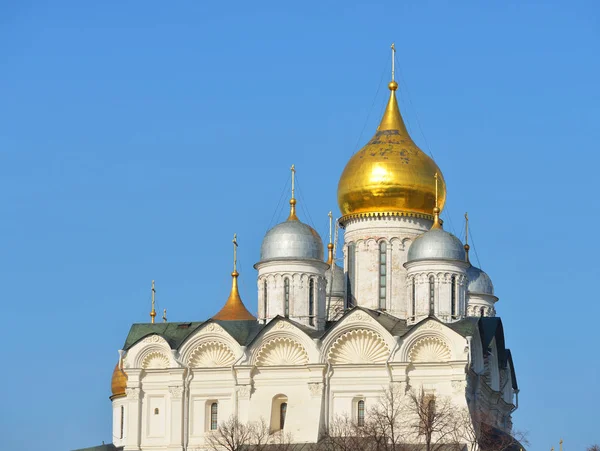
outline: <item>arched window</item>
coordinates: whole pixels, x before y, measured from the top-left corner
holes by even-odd
[[[355,291],[356,275],[356,247],[355,243],[350,243],[347,248],[347,266],[348,264],[347,273],[347,291],[346,308],[349,309],[355,306],[355,299],[354,295]]]
[[[386,307],[387,281],[387,246],[385,241],[381,241],[379,245],[379,308],[385,311]]]
[[[412,280],[412,313],[413,317],[416,317],[416,282],[414,277]]]
[[[359,400],[357,404],[357,424],[360,428],[361,427],[365,425],[365,401],[363,400]]]
[[[283,430],[284,428],[287,410],[287,402],[284,402],[280,404],[280,429]]]
[[[214,402],[211,404],[210,411],[210,430],[217,430],[218,426],[218,403]]]
[[[429,314],[432,315],[434,314],[435,304],[435,280],[433,275],[429,277]]]
[[[315,309],[314,301],[315,297],[315,292],[314,294],[315,288],[314,279],[310,279],[309,284],[309,323],[312,327],[313,326],[315,321],[314,317],[315,313],[314,311]]]
[[[451,281],[451,314],[452,318],[455,318],[457,314],[456,303],[456,276],[452,276]]]
[[[284,280],[284,315],[287,319],[289,317],[290,295],[290,286],[289,279],[287,276]]]
[[[268,287],[267,280],[265,280],[263,286],[263,315],[265,320],[267,319],[268,315]]]
[[[485,316],[485,311],[484,307],[481,307],[480,310],[480,315],[481,317]]]
[[[120,408],[120,437],[118,438],[123,439],[124,437],[124,407],[123,404]]]
[[[159,415],[159,408],[155,408],[154,410],[154,414],[157,415]]]

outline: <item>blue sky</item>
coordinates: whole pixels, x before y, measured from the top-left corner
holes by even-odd
[[[297,164],[300,216],[327,237],[327,211],[336,209],[336,184],[347,160],[374,132],[387,96],[390,42],[397,42],[401,109],[415,141],[435,158],[448,184],[446,228],[461,236],[464,211],[469,211],[477,258],[495,282],[508,345],[512,349],[521,391],[519,409],[514,416],[515,427],[529,431],[531,450],[548,450],[563,437],[566,451],[599,442],[598,415],[600,360],[597,356],[599,247],[597,238],[600,92],[600,6],[595,1],[507,1],[498,2],[371,1],[357,2],[151,2],[0,2],[0,240],[4,357],[0,383],[5,388],[0,434],[7,450],[66,450],[111,441],[110,376],[131,323],[148,321],[151,279],[156,279],[158,308],[168,307],[170,321],[203,320],[217,312],[229,293],[232,233],[238,233],[241,292],[247,306],[256,312],[255,264],[264,232],[286,214],[278,203],[289,178],[289,165]]]

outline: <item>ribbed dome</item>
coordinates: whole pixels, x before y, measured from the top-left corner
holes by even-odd
[[[260,262],[271,260],[286,259],[306,259],[323,260],[324,253],[322,240],[318,233],[311,227],[301,222],[297,219],[288,219],[288,220],[275,226],[267,232],[261,246]]]
[[[126,396],[126,390],[127,382],[128,378],[126,374],[123,370],[119,368],[118,362],[114,369],[111,382],[111,390],[112,394],[111,399],[114,399],[119,397]]]
[[[474,266],[470,266],[467,270],[468,285],[467,289],[469,292],[476,293],[494,295],[494,288],[491,280],[489,276],[482,270]]]
[[[432,260],[436,259],[455,260],[466,261],[466,255],[463,245],[459,239],[450,233],[445,231],[441,228],[433,228],[417,237],[411,245],[408,251],[408,261],[421,260]]]
[[[439,173],[438,205],[441,211],[445,203],[446,189],[441,171],[433,160],[418,148],[408,133],[399,110],[395,92],[398,85],[393,80],[389,85],[391,92],[389,101],[383,117],[374,137],[350,159],[343,172],[338,185],[338,205],[344,217],[381,215],[406,215],[430,218],[435,198],[435,187],[434,174]]]

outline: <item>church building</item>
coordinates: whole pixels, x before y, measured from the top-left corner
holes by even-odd
[[[293,181],[288,219],[267,231],[254,266],[257,271],[257,304],[244,304],[238,291],[238,273],[234,265],[229,296],[214,317],[182,323],[164,322],[133,324],[119,353],[112,379],[112,433],[114,448],[128,450],[209,450],[207,438],[232,416],[244,423],[265,420],[271,433],[287,432],[293,444],[317,444],[336,417],[345,416],[360,424],[386,388],[393,387],[403,393],[414,390],[446,397],[457,408],[480,414],[492,429],[511,434],[511,416],[517,407],[518,387],[510,350],[506,347],[502,322],[496,313],[497,298],[490,277],[469,261],[469,245],[444,229],[440,215],[446,200],[446,184],[439,166],[413,142],[402,119],[396,96],[398,84],[391,78],[388,103],[375,134],[347,163],[339,181],[337,196],[341,217],[331,226],[327,252],[319,234],[298,216]],[[342,233],[343,262],[336,263],[337,245],[337,227]]]

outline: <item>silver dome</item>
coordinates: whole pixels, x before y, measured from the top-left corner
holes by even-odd
[[[459,239],[450,233],[439,228],[428,231],[417,237],[411,245],[408,252],[408,261],[419,260],[437,259],[456,260],[466,261],[466,257],[463,245]]]
[[[328,296],[330,292],[329,284],[332,283],[332,287],[331,291],[332,295],[337,295],[335,294],[343,295],[344,291],[344,281],[345,275],[343,270],[338,264],[333,264],[330,268],[326,270],[325,275],[326,280],[327,284],[327,288],[326,292]],[[333,281],[331,276],[333,270]]]
[[[260,261],[283,259],[312,259],[322,261],[324,254],[322,240],[318,233],[311,227],[297,220],[288,220],[275,226],[267,232],[261,246]]]
[[[468,292],[485,294],[494,295],[494,288],[492,282],[490,278],[485,272],[478,268],[471,265],[467,270],[468,286],[467,288]]]

